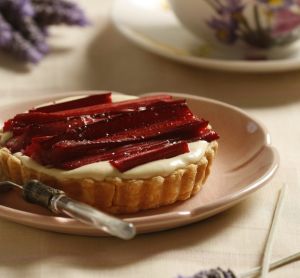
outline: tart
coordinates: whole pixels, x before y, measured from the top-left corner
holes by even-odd
[[[6,178],[21,184],[30,179],[38,179],[47,184],[62,190],[71,197],[107,212],[116,214],[137,212],[141,210],[156,208],[188,199],[199,191],[209,175],[212,162],[215,156],[218,146],[217,140],[219,137],[206,120],[197,118],[188,107],[185,99],[174,99],[168,95],[158,95],[138,98],[122,95],[115,95],[122,101],[112,101],[112,93],[104,93],[50,104],[41,106],[15,116],[5,122],[1,138],[0,161],[2,170]]]

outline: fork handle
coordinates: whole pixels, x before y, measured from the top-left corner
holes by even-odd
[[[51,209],[51,200],[54,196],[65,195],[63,191],[50,187],[37,180],[30,180],[24,184],[23,187],[23,195],[25,200],[29,202],[37,204],[49,209]]]

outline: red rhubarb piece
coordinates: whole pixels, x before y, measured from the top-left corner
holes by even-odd
[[[155,138],[170,138],[187,139],[191,137],[201,136],[201,129],[207,126],[208,122],[204,120],[192,119],[183,119],[178,120],[164,121],[150,125],[124,131],[105,137],[94,140],[84,140],[82,141],[66,140],[58,142],[53,145],[52,150],[58,149],[63,150],[79,150],[83,151],[95,148],[109,148],[114,147],[119,145],[123,145],[147,140]]]
[[[15,152],[23,150],[27,145],[31,143],[32,139],[39,137],[43,137],[44,139],[43,141],[50,140],[54,135],[57,136],[66,132],[77,128],[87,124],[90,122],[94,122],[100,120],[89,117],[80,117],[78,118],[74,118],[67,121],[61,121],[48,123],[41,125],[35,125],[33,124],[29,126],[25,127],[13,127],[12,131],[14,135],[12,141],[8,143],[8,147]]]
[[[57,112],[74,109],[91,106],[97,105],[105,103],[111,103],[111,93],[109,92],[110,93],[98,94],[89,96],[82,98],[64,102],[60,103],[57,103],[33,109],[32,109],[28,112],[39,112],[50,113]]]
[[[114,166],[121,172],[124,172],[133,168],[139,165],[160,159],[164,159],[176,156],[185,153],[189,152],[188,144],[185,142],[171,143],[167,142],[164,146],[160,146],[148,149],[148,150],[135,153],[136,154],[131,154],[127,156],[125,155],[119,158],[115,159],[109,162]]]
[[[131,100],[127,100],[123,101],[110,103],[106,104],[90,106],[90,107],[74,109],[63,112],[53,113],[54,114],[59,115],[63,117],[71,117],[85,115],[90,114],[88,115],[106,113],[117,111],[120,112],[121,110],[136,109],[142,109],[147,106],[152,104],[159,103],[169,100],[171,100],[172,97],[168,95],[158,95],[156,96],[152,96],[139,98]]]
[[[201,130],[200,140],[204,140],[208,142],[211,142],[215,140],[219,139],[219,136],[214,130],[207,128]]]
[[[106,161],[115,159],[123,157],[125,155],[129,156],[130,155],[144,151],[150,150],[152,148],[162,146],[166,144],[166,140],[160,140],[156,141],[151,141],[134,144],[127,145],[107,151],[96,151],[97,153],[94,152],[93,154],[83,156],[77,159],[68,161],[61,164],[58,163],[56,166],[63,169],[70,170],[76,168],[93,163],[102,161]]]
[[[5,123],[4,130],[12,132],[14,136],[5,144],[13,152],[20,151],[44,165],[50,165],[64,169],[73,169],[88,164],[100,161],[108,161],[121,172],[126,171],[141,164],[160,159],[167,158],[188,152],[187,142],[192,142],[196,140],[205,140],[210,142],[219,138],[216,132],[210,129],[207,121],[197,119],[189,109],[184,100],[172,100],[171,96],[159,95],[113,103],[99,103],[102,99],[92,96],[74,101],[46,106],[32,110],[28,113],[19,114]],[[106,94],[104,101],[110,101],[107,97],[111,95]]]
[[[149,106],[143,110],[117,114],[98,120],[91,124],[87,124],[84,128],[73,129],[69,132],[65,132],[64,134],[56,136],[48,142],[48,147],[59,141],[70,140],[82,140],[83,137],[86,140],[92,140],[103,137],[107,137],[111,135],[119,132],[141,127],[147,126],[151,124],[168,120],[173,120],[182,118],[187,119],[193,119],[194,116],[187,106],[184,100],[177,100],[159,105]]]
[[[121,114],[117,117],[115,117],[108,121],[99,122],[89,125],[80,133],[80,137],[89,140],[100,138],[105,136],[107,137],[119,132],[126,131],[130,134],[130,130],[151,125],[151,124],[166,121],[170,121],[182,118],[187,119],[193,119],[194,116],[187,106],[184,100],[177,100],[169,103],[165,103],[161,105],[157,106],[150,106],[149,108],[145,108],[145,110],[137,111]]]
[[[121,132],[113,135],[95,140],[84,140],[82,141],[66,140],[55,143],[50,149],[45,149],[36,155],[40,157],[40,161],[46,164],[52,164],[56,161],[64,161],[76,158],[82,156],[88,152],[91,152],[98,149],[104,149],[108,150],[120,146],[128,144],[136,143],[153,139],[186,139],[200,136],[201,129],[207,126],[208,122],[203,120],[193,119],[182,119],[180,120],[166,121],[139,128]]]
[[[55,135],[59,135],[89,124],[94,123],[100,120],[100,119],[89,117],[91,116],[85,116],[83,117],[73,118],[66,120],[47,123],[41,124],[32,124],[28,126],[24,127],[18,127],[16,126],[12,128],[13,135],[17,135],[27,131],[29,136],[33,137],[38,136]]]
[[[31,139],[31,144],[30,144],[25,148],[24,153],[25,154],[38,161],[39,161],[39,158],[37,154],[40,153],[41,149],[41,143],[48,140],[52,136],[41,136],[39,137],[35,137]]]
[[[25,113],[17,114],[14,118],[10,120],[11,122],[11,126],[14,127],[25,127],[26,125],[35,124],[39,124],[57,121],[62,120],[64,120],[64,118],[58,115],[54,115],[49,113],[37,112],[34,112],[30,113]]]
[[[124,111],[128,111],[136,109],[142,109],[147,106],[152,104],[165,102],[171,99],[173,97],[166,95],[158,95],[156,96],[152,96],[140,98],[136,99],[112,103],[108,103],[91,106],[68,110],[60,112],[51,113],[35,112],[18,114],[13,118],[13,122],[18,125],[31,124],[35,123],[36,124],[55,121],[65,119],[71,117],[77,117],[86,115],[90,115],[110,113]]]
[[[13,153],[15,153],[23,150],[28,143],[29,143],[27,137],[25,133],[24,134],[17,136],[15,136],[9,139],[5,144],[6,147]]]
[[[13,125],[13,121],[14,120],[10,119],[6,121],[5,122],[3,127],[3,131],[6,132],[10,131]]]

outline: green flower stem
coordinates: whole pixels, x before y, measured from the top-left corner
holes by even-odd
[[[246,31],[250,32],[254,32],[253,31],[250,26],[247,20],[244,16],[245,15],[241,15],[240,19],[239,20],[240,26],[241,24],[244,28],[245,26]]]
[[[263,30],[262,25],[261,27],[260,17],[258,9],[258,7],[256,4],[253,8],[254,15],[256,26],[258,31],[262,32]]]

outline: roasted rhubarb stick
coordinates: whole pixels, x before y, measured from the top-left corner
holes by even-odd
[[[11,132],[13,132],[13,135],[20,135],[26,132],[28,136],[32,137],[50,135],[58,135],[83,126],[99,121],[101,119],[95,118],[93,118],[89,116],[82,116],[84,117],[80,117],[72,118],[66,121],[64,120],[46,123],[40,124],[31,124],[24,127],[16,126],[11,127]]]
[[[208,122],[204,120],[192,119],[179,119],[181,120],[165,121],[134,129],[123,131],[110,136],[94,140],[82,140],[84,141],[66,140],[60,141],[56,143],[49,148],[48,142],[37,143],[33,142],[30,146],[26,148],[25,153],[30,156],[46,164],[53,164],[57,161],[64,161],[76,158],[93,151],[100,149],[108,150],[120,146],[155,139],[171,139],[175,138],[178,140],[199,137],[201,134],[201,129],[205,128],[208,124]]]
[[[5,125],[5,129],[8,129],[10,126],[15,125],[23,126],[29,124],[38,124],[42,123],[55,121],[60,120],[67,119],[71,117],[76,117],[88,115],[93,115],[127,111],[136,109],[137,110],[142,109],[148,105],[156,103],[161,103],[172,99],[167,95],[158,95],[156,96],[151,96],[137,99],[118,102],[112,103],[108,103],[74,109],[59,112],[49,113],[40,112],[22,113],[17,115],[12,119],[8,121]]]
[[[122,156],[118,158],[112,160],[109,162],[121,172],[124,172],[142,164],[157,160],[164,159],[176,156],[185,153],[189,152],[189,150],[187,142],[181,142],[171,143],[166,141],[164,145],[158,146],[153,147],[146,150],[142,150],[141,152],[135,152],[128,156]]]
[[[20,151],[42,164],[68,170],[99,161],[108,161],[121,172],[126,171],[138,165],[159,159],[167,158],[188,152],[188,143],[198,140],[204,140],[210,142],[219,138],[217,134],[208,126],[208,121],[196,117],[189,109],[184,99],[173,100],[171,96],[165,95],[159,95],[112,103],[110,93],[101,95],[91,96],[67,102],[45,106],[31,110],[27,113],[19,114],[5,123],[4,131],[10,131],[13,135],[11,139],[6,142],[6,146],[12,153]]]
[[[116,133],[124,131],[129,131],[138,128],[148,126],[152,124],[168,120],[185,119],[185,120],[194,119],[194,116],[187,106],[184,100],[177,100],[171,102],[147,106],[144,110],[138,111],[132,111],[115,114],[111,116],[100,118],[101,119],[94,118],[94,120],[82,127],[74,128],[70,129],[65,132],[54,137],[47,143],[48,147],[44,143],[44,147],[48,148],[52,145],[59,141],[72,140],[81,141],[83,137],[86,140],[92,140],[113,135]]]
[[[153,141],[145,142],[137,144],[129,145],[118,148],[98,154],[94,154],[60,164],[58,168],[69,170],[93,163],[103,161],[108,161],[121,172],[123,172],[135,167],[135,166],[156,160],[160,159],[164,159],[179,155],[185,153],[189,151],[187,142],[183,141],[178,142],[174,142],[167,140],[159,140],[157,141]]]
[[[111,92],[108,92],[108,93],[92,95],[85,97],[69,101],[58,103],[53,104],[36,108],[30,110],[29,112],[41,112],[48,113],[59,112],[67,110],[75,109],[83,107],[87,107],[101,104],[106,103],[112,103]]]
[[[69,170],[89,164],[102,161],[107,161],[119,159],[123,157],[127,157],[133,154],[140,153],[152,149],[156,147],[162,147],[168,143],[172,143],[168,140],[158,140],[156,141],[149,141],[135,144],[131,144],[112,149],[107,151],[99,150],[92,154],[83,156],[77,159],[68,161],[58,165],[60,169],[61,168]]]
[[[85,116],[72,118],[67,121],[59,121],[41,124],[33,124],[23,127],[13,126],[11,130],[15,136],[26,132],[26,142],[30,142],[31,138],[36,137],[54,135],[47,144],[50,146],[59,141],[68,140],[82,140],[83,137],[88,140],[92,140],[113,134],[122,131],[140,127],[166,120],[173,120],[179,118],[192,119],[194,116],[187,106],[184,100],[176,100],[165,103],[155,104],[147,106],[144,110],[138,111],[132,111],[120,113],[105,117],[97,118],[89,116]],[[25,141],[24,143],[23,149],[25,146]]]

